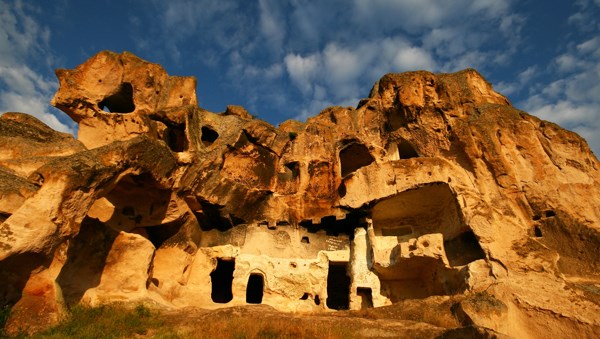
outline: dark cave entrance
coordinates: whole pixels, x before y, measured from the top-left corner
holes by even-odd
[[[246,302],[252,304],[260,304],[262,303],[264,287],[264,277],[260,274],[254,273],[249,276],[246,292]]]
[[[476,260],[483,259],[485,258],[485,254],[473,232],[469,230],[469,231],[462,233],[454,238],[443,242],[447,258],[451,266],[455,267],[465,265]]]
[[[362,167],[366,166],[374,162],[374,158],[370,153],[365,145],[358,143],[353,143],[340,150],[339,157],[341,165],[341,176],[344,177],[349,174],[357,170]]]
[[[187,148],[187,139],[185,131],[185,124],[179,124],[181,125],[176,125],[168,127],[165,134],[165,140],[169,147],[173,152],[184,152]]]
[[[347,262],[331,262],[330,260],[327,281],[327,290],[328,296],[326,302],[327,308],[338,310],[345,310],[349,309],[350,279],[347,273]]]
[[[108,109],[109,112],[114,113],[132,113],[135,109],[135,105],[133,99],[133,86],[127,82],[123,82],[119,87],[117,92],[105,98],[99,103],[98,102],[98,107],[102,110]]]
[[[418,153],[416,151],[412,145],[407,141],[403,139],[399,142],[398,147],[399,158],[402,159],[407,159],[419,157]]]
[[[211,297],[214,303],[227,303],[233,299],[232,290],[233,273],[235,269],[235,260],[230,260],[219,258],[218,257],[216,269],[210,274],[212,288]]]
[[[216,141],[219,136],[218,132],[217,132],[213,129],[207,126],[203,126],[201,129],[201,140],[204,146],[207,147],[211,145]]]
[[[363,309],[372,308],[373,306],[372,289],[367,287],[358,287],[357,290],[357,295],[361,297],[361,309]]]

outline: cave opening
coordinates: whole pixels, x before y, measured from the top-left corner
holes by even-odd
[[[349,309],[349,302],[350,286],[351,282],[347,272],[347,262],[331,262],[330,260],[327,281],[327,292],[328,294],[326,304],[328,308],[338,310],[345,310]]]
[[[407,141],[403,139],[398,143],[398,148],[399,158],[402,159],[407,159],[419,157],[419,156],[414,147]]]
[[[204,146],[207,147],[211,145],[216,141],[219,136],[218,132],[208,126],[202,126],[201,131],[201,140]]]
[[[444,248],[450,265],[454,267],[458,266],[462,266],[474,261],[485,258],[485,254],[473,232],[474,231],[468,231],[463,233],[452,239],[444,241]]]
[[[341,165],[341,176],[344,177],[349,174],[354,172],[360,168],[366,166],[370,164],[375,160],[365,145],[360,143],[352,143],[345,147],[340,151],[339,156],[340,161]]]
[[[253,304],[261,304],[262,302],[264,290],[264,279],[262,275],[256,273],[252,273],[249,277],[246,292],[246,303]]]
[[[361,309],[363,309],[372,308],[373,306],[372,289],[367,287],[358,287],[357,290],[357,295],[362,298],[361,299]]]
[[[229,259],[217,258],[217,265],[214,271],[210,274],[212,287],[211,294],[212,301],[216,303],[229,303],[233,298],[232,289],[233,273],[235,269],[235,259]]]
[[[98,107],[102,110],[107,110],[112,113],[132,113],[135,109],[135,105],[133,99],[133,86],[127,82],[123,82],[119,87],[116,93],[106,97],[99,103],[98,102]]]
[[[534,225],[534,236],[539,238],[543,236],[542,231],[540,227],[536,225],[535,227]]]
[[[187,146],[187,139],[185,131],[185,123],[180,125],[176,125],[168,127],[165,134],[165,140],[170,149],[174,152],[182,152],[186,150]]]

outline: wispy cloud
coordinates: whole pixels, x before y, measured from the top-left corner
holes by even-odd
[[[529,98],[519,103],[524,109],[537,116],[557,123],[564,127],[574,130],[586,138],[596,153],[600,153],[600,98],[600,42],[598,20],[596,20],[596,28],[590,31],[589,26],[574,19],[579,17],[596,18],[600,15],[600,1],[577,1],[579,11],[571,16],[569,20],[570,24],[578,29],[583,40],[573,41],[567,46],[565,51],[552,60],[546,72],[553,76],[553,80],[548,84],[540,82],[536,83]]]
[[[0,112],[13,111],[19,111],[33,115],[56,130],[73,133],[74,123],[61,122],[56,116],[65,115],[50,107],[49,102],[57,86],[56,80],[47,78],[40,72],[31,68],[29,63],[39,63],[42,68],[48,66],[45,62],[50,56],[48,44],[50,36],[49,29],[39,25],[29,13],[40,10],[22,1],[10,2],[0,1],[0,51]]]

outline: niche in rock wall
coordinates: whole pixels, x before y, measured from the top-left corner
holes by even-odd
[[[414,257],[404,259],[396,265],[383,271],[376,272],[380,280],[380,293],[394,303],[406,299],[420,299],[429,297],[435,295],[449,295],[462,292],[466,287],[464,283],[464,278],[459,270],[445,267],[443,261],[437,258],[427,257]]]
[[[264,279],[262,275],[257,273],[252,273],[249,277],[246,292],[246,302],[252,304],[260,304],[262,303],[264,288]]]
[[[326,304],[329,309],[341,310],[345,310],[349,309],[350,282],[350,278],[347,273],[347,262],[331,262],[330,260],[327,281],[327,292],[328,294]]]
[[[447,183],[433,183],[399,193],[378,203],[372,207],[372,218],[375,235],[383,237],[389,236],[409,238],[415,238],[422,235],[436,233],[441,233],[445,239],[452,239],[471,229],[463,221],[462,214],[455,196]]]
[[[182,152],[188,149],[188,142],[185,131],[185,124],[181,124],[177,125],[170,126],[166,129],[164,138],[166,143],[173,152]]]
[[[419,157],[419,156],[414,147],[407,141],[403,139],[401,139],[398,144],[398,149],[399,159],[407,159]]]
[[[357,290],[357,296],[361,297],[361,309],[363,309],[372,308],[373,306],[372,289],[367,287],[358,287]]]
[[[364,144],[354,142],[344,147],[340,152],[339,156],[341,167],[341,176],[344,177],[349,174],[354,172],[360,168],[368,165],[374,162],[374,158],[370,153],[368,149]]]
[[[214,271],[210,274],[212,290],[211,291],[211,298],[214,303],[228,303],[233,299],[232,290],[233,273],[235,269],[235,260],[233,259],[229,260],[227,259],[217,258],[217,265]]]
[[[106,195],[96,200],[88,212],[88,216],[97,219],[113,229],[119,231],[130,231],[134,228],[160,225],[172,221],[180,215],[177,204],[171,204],[172,192],[166,189],[162,189],[153,177],[148,173],[137,175],[127,175],[120,179]]]
[[[219,136],[218,132],[215,131],[215,130],[208,126],[203,126],[201,129],[201,141],[203,145],[207,147],[211,145],[216,141]]]
[[[469,230],[453,238],[444,241],[444,247],[447,258],[451,266],[461,266],[480,259],[485,259],[485,254],[480,245],[478,240],[473,232]]]
[[[135,110],[135,106],[133,98],[133,86],[127,82],[121,83],[121,84],[116,92],[104,98],[97,106],[102,110],[107,110],[112,113],[130,113]]]

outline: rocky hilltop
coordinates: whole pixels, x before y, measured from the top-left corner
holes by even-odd
[[[435,74],[424,71],[384,75],[356,107],[330,107],[303,123],[289,120],[276,127],[253,117],[241,106],[228,106],[225,112],[213,113],[198,107],[195,78],[169,76],[162,67],[129,54],[104,51],[72,70],[56,70],[61,85],[51,103],[79,123],[78,138],[54,131],[30,115],[6,112],[0,119],[0,305],[13,305],[6,332],[39,330],[59,321],[73,305],[97,305],[116,302],[145,304],[174,309],[192,306],[208,309],[263,303],[284,312],[309,313],[389,307],[408,301],[425,304],[452,301],[452,313],[462,326],[475,326],[491,337],[597,337],[600,330],[600,163],[580,136],[517,109],[472,68],[452,74]]]

